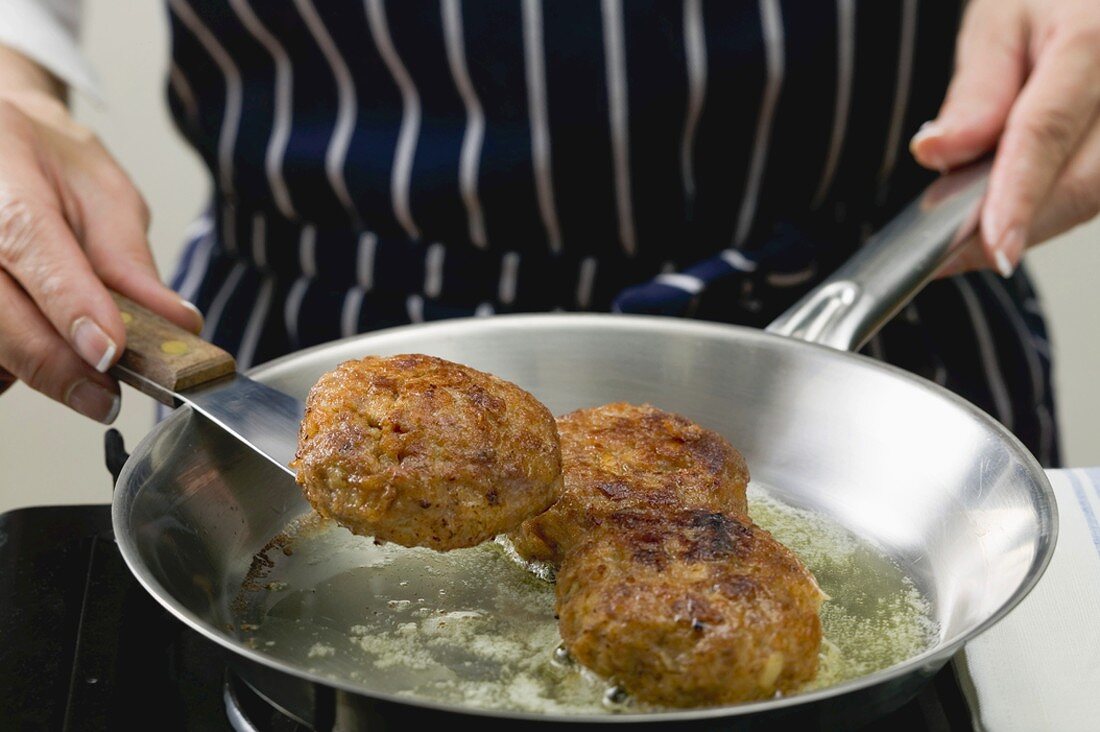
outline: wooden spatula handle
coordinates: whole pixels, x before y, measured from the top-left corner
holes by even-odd
[[[179,392],[234,372],[236,368],[235,360],[229,353],[181,328],[119,294],[112,292],[125,324],[127,341],[125,350],[112,374],[121,380],[161,400],[162,394],[153,392],[142,379],[171,392]]]

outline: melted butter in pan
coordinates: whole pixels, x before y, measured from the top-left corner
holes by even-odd
[[[547,571],[521,566],[504,541],[446,553],[378,544],[311,516],[286,530],[294,545],[292,554],[276,553],[259,580],[255,576],[233,605],[240,634],[251,647],[328,677],[359,685],[367,691],[484,708],[566,714],[643,710],[617,689],[573,663],[561,651],[554,611],[554,590]],[[786,506],[755,485],[750,491],[750,515],[802,558],[831,599],[821,609],[824,636],[820,673],[807,689],[824,687],[892,666],[932,646],[939,632],[919,591],[894,562],[838,525],[818,515]]]

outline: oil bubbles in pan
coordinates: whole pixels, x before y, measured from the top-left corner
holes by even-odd
[[[243,638],[253,647],[272,656],[363,687],[367,691],[491,709],[562,714],[637,712],[652,709],[633,702],[625,691],[572,662],[561,643],[554,614],[552,570],[519,562],[507,541],[489,542],[477,547],[444,553],[376,543],[310,514],[287,528],[293,552],[271,552],[239,593],[232,607]],[[813,513],[784,505],[755,484],[749,493],[752,519],[800,555],[831,599],[821,608],[824,633],[820,673],[805,689],[820,688],[886,668],[921,652],[934,643],[938,630],[919,591],[894,562],[835,523]]]

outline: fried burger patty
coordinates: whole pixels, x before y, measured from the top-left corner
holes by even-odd
[[[564,478],[563,495],[549,510],[526,521],[511,537],[520,555],[559,564],[556,593],[561,635],[572,658],[646,702],[677,707],[712,705],[759,699],[798,688],[816,675],[821,634],[818,612],[823,597],[813,577],[792,553],[747,518],[746,488],[750,477],[744,459],[723,437],[680,416],[646,405],[616,403],[574,412],[559,419]]]
[[[557,605],[561,633],[571,657],[646,702],[679,707],[712,705],[768,698],[776,692],[792,691],[816,675],[821,632],[818,611],[823,597],[813,577],[790,551],[745,517],[699,509],[684,509],[667,512],[614,511],[566,555],[557,575]]]
[[[526,521],[511,538],[522,557],[559,563],[570,549],[593,527],[614,511],[635,510],[667,511],[678,508],[704,508],[727,513],[746,514],[746,487],[750,477],[743,457],[720,435],[682,417],[650,406],[615,403],[573,412],[558,419],[564,474],[564,490],[561,497],[549,510]]]
[[[544,405],[514,384],[465,366],[425,355],[414,354],[388,357],[368,357],[343,363],[319,380],[309,394],[294,463],[298,481],[313,509],[356,533],[409,546],[424,546],[439,550],[472,546],[518,526],[520,522],[552,505],[561,491],[561,454],[554,418]]]

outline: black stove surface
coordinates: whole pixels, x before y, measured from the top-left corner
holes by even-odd
[[[24,509],[0,516],[0,636],[5,640],[0,648],[0,718],[22,729],[141,729],[154,724],[162,730],[230,729],[221,699],[224,668],[218,647],[171,618],[131,576],[110,534],[110,506],[68,506]],[[0,720],[0,727],[12,728]]]
[[[37,730],[289,730],[304,729],[264,704],[242,683],[227,679],[224,650],[178,622],[141,587],[125,565],[111,535],[109,505],[25,508],[0,515],[0,729]],[[972,730],[970,715],[949,663],[909,704],[864,729],[885,732]],[[227,714],[226,697],[233,697],[236,703]]]

